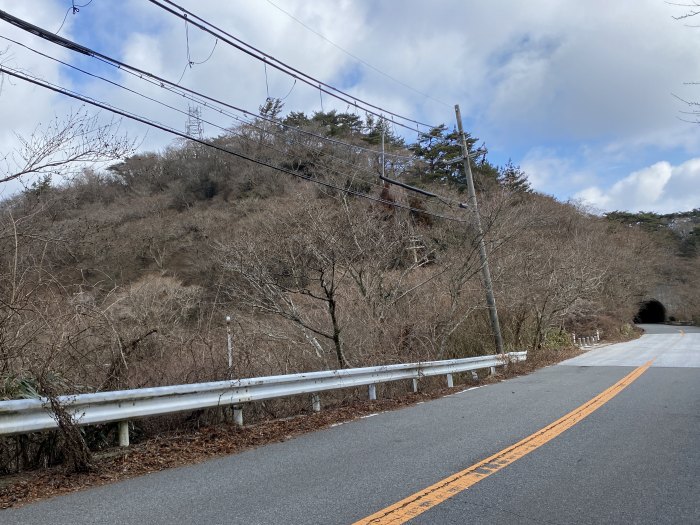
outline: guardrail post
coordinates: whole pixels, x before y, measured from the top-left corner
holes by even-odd
[[[418,381],[419,380],[415,378],[413,379],[412,380],[413,388],[413,392],[416,393],[417,393],[419,389]]]
[[[118,424],[118,438],[120,447],[128,447],[130,443],[129,434],[129,421],[120,421]]]
[[[235,425],[239,427],[243,427],[243,411],[242,406],[236,404],[233,408],[233,413],[234,421]]]
[[[477,381],[479,381],[479,378],[477,372],[474,370],[471,371],[472,380]]]
[[[317,413],[321,411],[321,409],[320,396],[317,394],[313,394],[311,400],[312,398],[312,410]]]
[[[600,340],[600,333],[598,329],[596,329],[596,341],[599,342]]]
[[[454,385],[453,379],[453,375],[451,374],[446,374],[447,382],[447,386],[448,388],[452,388]]]
[[[496,368],[494,367],[490,367],[489,372],[490,375],[492,376],[496,374]]]
[[[377,399],[376,392],[376,385],[374,384],[370,384],[368,388],[369,394],[369,400],[373,400],[372,401]]]

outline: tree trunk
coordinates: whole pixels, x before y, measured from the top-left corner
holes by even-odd
[[[341,329],[338,322],[336,312],[336,303],[333,297],[332,291],[326,290],[327,295],[329,295],[328,302],[328,307],[333,329],[333,339],[339,368],[348,368],[348,364],[342,349],[342,342],[340,337]]]

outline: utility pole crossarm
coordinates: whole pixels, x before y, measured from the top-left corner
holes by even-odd
[[[455,164],[462,162],[468,158],[475,158],[484,155],[488,152],[485,148],[480,148],[467,155],[463,153],[462,157],[458,157],[444,161],[442,162],[447,166]]]
[[[467,183],[469,198],[469,205],[460,204],[460,207],[471,208],[473,215],[474,224],[477,231],[483,281],[486,292],[487,305],[497,350],[499,354],[504,354],[504,348],[495,300],[484,239],[484,235],[477,204],[474,182],[470,164],[468,147],[463,127],[462,119],[459,105],[455,105],[455,110],[458,129],[462,143],[462,159]],[[478,155],[484,154],[482,150],[477,150]]]

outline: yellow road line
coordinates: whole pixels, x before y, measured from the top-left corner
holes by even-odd
[[[358,521],[352,525],[375,525],[402,524],[436,506],[455,495],[469,488],[490,475],[497,472],[553,439],[575,425],[609,401],[643,374],[651,366],[652,360],[636,369],[616,383],[592,399],[556,421],[513,445],[460,472],[446,478],[370,516]]]

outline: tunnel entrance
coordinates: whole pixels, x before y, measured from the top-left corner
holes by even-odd
[[[647,301],[640,304],[640,308],[634,319],[634,323],[651,324],[664,323],[666,320],[666,309],[662,303],[657,300],[654,299]]]

